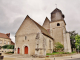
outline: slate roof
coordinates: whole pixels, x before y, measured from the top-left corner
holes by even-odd
[[[2,33],[0,33],[0,38],[3,38],[10,39],[6,34]]]
[[[61,13],[63,12],[59,9],[57,8],[50,13],[53,14],[57,12],[61,12]]]

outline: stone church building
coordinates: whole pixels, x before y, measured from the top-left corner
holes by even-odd
[[[16,33],[15,38],[15,49],[14,54],[21,54],[36,55],[34,54],[41,55],[46,55],[46,53],[52,53],[56,42],[59,42],[64,45],[64,52],[71,52],[70,38],[69,33],[66,32],[66,23],[64,19],[64,17],[65,17],[60,9],[56,8],[55,10],[51,12],[51,22],[46,16],[45,22],[44,20],[43,26],[42,26],[36,22],[27,15],[23,22]]]

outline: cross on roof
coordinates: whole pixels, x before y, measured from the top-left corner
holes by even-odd
[[[57,9],[57,4],[55,4],[56,6]]]

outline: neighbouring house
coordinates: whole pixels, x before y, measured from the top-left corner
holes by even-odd
[[[1,48],[2,46],[7,45],[14,45],[14,43],[11,39],[10,37],[10,33],[4,34],[5,33],[0,33],[0,52],[10,52],[14,50],[12,49],[5,49]]]
[[[26,17],[17,31],[15,35],[15,49],[14,54],[24,54],[33,55],[37,54],[38,56],[41,55],[45,56],[47,52],[48,53],[52,53],[56,42],[59,42],[64,45],[64,52],[71,52],[70,38],[69,33],[66,33],[66,23],[64,19],[64,16],[61,10],[57,8],[53,11],[52,10],[51,17],[51,22],[46,16],[45,22],[44,20],[43,26],[42,26],[36,22],[31,18],[27,15]]]

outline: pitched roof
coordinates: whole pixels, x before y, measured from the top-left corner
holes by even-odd
[[[0,33],[0,38],[2,38],[11,39],[6,35],[8,34]]]
[[[61,13],[63,12],[59,9],[57,8],[50,13],[52,14],[57,12],[61,12]]]
[[[46,30],[48,28],[49,30],[50,26],[50,21],[46,16],[46,18],[43,24],[43,26]]]
[[[40,25],[32,19],[31,19],[37,26],[41,31],[42,33],[52,39],[53,39],[45,28]]]
[[[11,43],[11,45],[14,45],[15,44],[12,40]]]
[[[65,18],[65,17],[61,10],[57,8],[55,10],[50,13],[53,14],[57,12],[60,12],[61,13],[63,18]]]
[[[42,33],[52,39],[53,39],[49,34],[45,28],[44,28],[40,25],[27,15],[25,19],[23,20],[26,20],[28,18],[40,29]],[[17,30],[16,34],[18,32]],[[22,24],[23,24],[23,23],[22,22]],[[20,27],[21,27],[21,26],[20,25]],[[18,30],[19,30],[19,29],[18,28]]]

